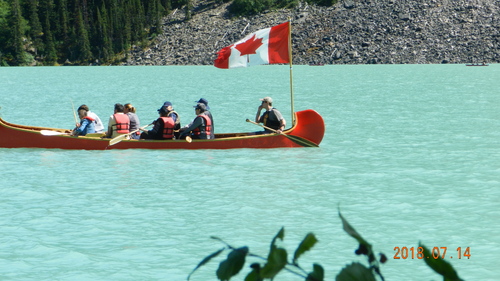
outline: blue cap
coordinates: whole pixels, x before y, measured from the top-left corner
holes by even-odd
[[[201,98],[195,103],[201,103],[205,105],[207,110],[211,109],[210,108],[208,105],[208,101],[206,99],[202,98]]]
[[[157,110],[159,112],[163,110],[165,112],[167,112],[167,108],[168,106],[172,106],[172,103],[168,101],[166,101],[161,108]]]

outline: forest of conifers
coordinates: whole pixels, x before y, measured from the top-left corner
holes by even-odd
[[[133,44],[146,46],[157,34],[161,33],[161,19],[174,9],[183,7],[187,20],[191,19],[191,11],[194,0],[0,0],[0,66],[51,65],[62,65],[117,64],[127,58],[127,52]],[[300,0],[207,0],[215,3],[232,2],[229,7],[229,13],[236,16],[260,13],[267,9],[294,7]],[[307,0],[307,2],[328,6],[334,4],[338,0]]]
[[[98,60],[106,62],[110,62],[133,44],[144,42],[156,34],[162,17],[166,15],[171,8],[183,4],[172,0],[0,0],[0,66],[11,65],[29,65],[36,61],[45,65],[70,64],[88,64]]]

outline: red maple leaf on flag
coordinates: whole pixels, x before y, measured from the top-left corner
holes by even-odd
[[[241,56],[252,54],[256,54],[256,50],[261,46],[263,45],[262,40],[262,38],[255,39],[255,35],[256,37],[255,33],[251,38],[244,42],[239,44],[235,47],[240,53],[240,57]]]

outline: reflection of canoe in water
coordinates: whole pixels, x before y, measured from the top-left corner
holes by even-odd
[[[466,66],[487,66],[490,64],[482,63],[468,63],[470,64],[466,64]]]
[[[292,147],[314,147],[319,145],[323,138],[325,129],[323,118],[315,110],[303,110],[295,113],[296,119],[295,125],[281,134],[256,135],[249,133],[236,133],[216,134],[215,139],[209,140],[194,140],[190,143],[184,140],[124,140],[112,146],[109,145],[110,139],[103,139],[99,137],[90,137],[82,136],[78,137],[68,136],[69,130],[18,125],[9,123],[0,118],[0,148],[47,148],[70,149],[100,150],[111,149],[224,149],[247,148],[269,148]],[[46,130],[53,131],[51,135],[45,134]]]

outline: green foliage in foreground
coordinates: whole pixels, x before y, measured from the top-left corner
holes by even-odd
[[[282,227],[272,240],[267,257],[263,257],[250,252],[247,246],[237,248],[228,244],[218,237],[210,237],[219,241],[225,245],[224,247],[211,254],[203,259],[188,276],[186,280],[189,280],[194,272],[225,251],[230,251],[226,259],[220,262],[216,275],[219,280],[228,281],[242,270],[246,262],[247,257],[253,258],[262,261],[250,264],[251,271],[246,276],[244,281],[254,281],[273,280],[281,271],[285,270],[292,273],[305,281],[321,281],[325,280],[324,271],[323,267],[315,262],[310,273],[299,265],[298,260],[303,254],[311,250],[318,241],[313,233],[308,233],[298,246],[294,253],[292,260],[289,262],[287,250],[278,246],[276,242],[279,240],[283,241],[285,236],[285,229]],[[380,253],[378,260],[371,246],[348,222],[342,215],[339,209],[339,216],[342,222],[344,231],[359,242],[358,249],[354,252],[358,255],[365,255],[367,258],[368,266],[358,262],[354,262],[345,266],[336,276],[336,281],[374,281],[378,279],[385,281],[380,269],[380,263],[384,263],[388,260],[384,254]],[[424,259],[427,265],[439,274],[443,276],[443,281],[461,281],[453,267],[448,263],[439,257],[436,259]],[[432,254],[425,246],[420,243],[419,246],[423,248],[424,256],[432,256]]]

